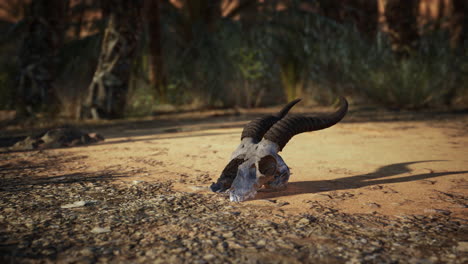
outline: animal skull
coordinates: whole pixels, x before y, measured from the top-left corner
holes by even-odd
[[[215,192],[223,192],[228,191],[230,196],[230,201],[240,202],[252,198],[256,195],[257,190],[263,187],[270,190],[280,190],[286,188],[290,175],[289,168],[278,153],[294,135],[305,132],[323,129],[330,127],[337,123],[347,114],[348,104],[345,98],[341,98],[339,108],[336,112],[313,117],[298,115],[284,117],[294,105],[301,100],[297,99],[287,104],[281,111],[276,114],[259,118],[252,121],[244,127],[241,138],[241,142],[237,149],[232,153],[230,161],[222,172],[216,183],[213,183],[210,188]]]

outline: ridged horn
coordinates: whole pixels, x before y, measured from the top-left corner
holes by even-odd
[[[327,128],[332,126],[339,122],[346,114],[348,109],[348,103],[346,99],[340,96],[340,107],[336,112],[328,114],[318,115],[320,116],[310,117],[301,115],[293,116],[289,116],[281,120],[276,123],[268,130],[264,136],[264,138],[278,144],[280,152],[283,148],[292,137],[300,133],[319,130]]]
[[[262,117],[255,119],[246,125],[242,131],[241,140],[244,138],[249,137],[253,138],[255,142],[259,142],[263,136],[273,125],[284,117],[294,105],[298,103],[302,99],[295,99],[284,106],[282,110],[275,114]]]

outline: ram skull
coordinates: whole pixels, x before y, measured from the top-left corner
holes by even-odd
[[[340,98],[340,107],[336,112],[314,116],[294,115],[285,117],[291,108],[301,100],[297,99],[287,104],[281,111],[276,114],[262,117],[254,120],[247,124],[242,131],[241,142],[237,149],[232,153],[230,161],[222,172],[216,183],[213,183],[210,188],[215,192],[228,192],[231,201],[240,202],[255,197],[257,191],[262,187],[269,190],[281,190],[286,188],[290,176],[290,172],[288,167],[279,154],[278,154],[292,137],[300,133],[324,129],[332,126],[339,122],[347,113],[348,104],[345,98]]]

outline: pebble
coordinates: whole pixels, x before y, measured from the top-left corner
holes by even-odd
[[[80,253],[84,256],[90,256],[94,255],[94,253],[91,248],[87,248],[89,247],[85,248],[84,247],[81,251],[80,249]]]
[[[103,233],[107,233],[111,231],[110,228],[104,227],[95,227],[90,231],[93,233],[98,234]]]
[[[299,226],[307,225],[310,224],[310,220],[307,218],[301,218],[297,223],[296,225]]]
[[[144,181],[138,180],[133,180],[132,183],[134,185],[138,185],[139,184],[144,183]]]
[[[203,259],[207,261],[210,261],[216,258],[216,256],[212,254],[207,254],[203,256]]]
[[[66,209],[70,208],[74,208],[81,207],[89,205],[96,203],[96,201],[77,201],[71,204],[66,204],[61,206],[61,208]]]
[[[441,214],[446,215],[450,215],[452,212],[448,210],[438,209],[434,209],[430,208],[432,209],[424,209],[425,214],[426,213]]]
[[[228,245],[229,248],[234,249],[240,249],[245,247],[240,244],[234,241],[227,241]]]
[[[418,216],[408,215],[390,219],[382,215],[360,214],[346,214],[327,206],[326,202],[310,200],[314,215],[299,215],[283,212],[280,216],[271,212],[271,207],[282,202],[270,203],[269,207],[253,206],[248,203],[231,204],[225,196],[200,193],[183,193],[172,190],[171,183],[157,183],[141,182],[136,185],[129,183],[114,185],[110,182],[77,182],[39,185],[34,188],[16,191],[1,198],[0,226],[4,227],[0,238],[5,245],[14,245],[14,251],[5,251],[1,257],[9,258],[13,263],[29,262],[89,262],[103,260],[112,263],[212,263],[224,262],[244,263],[249,261],[253,263],[273,263],[283,261],[289,263],[405,263],[413,261],[423,263],[426,259],[433,262],[463,264],[462,254],[468,250],[468,242],[460,241],[460,235],[468,230],[464,223],[448,214],[439,213]],[[99,205],[85,210],[65,210],[61,209],[86,206],[89,201],[99,201]],[[410,259],[413,255],[424,256],[424,259]],[[71,200],[76,202],[68,204],[62,202]],[[22,174],[13,172],[10,177]],[[19,178],[8,182],[23,181]],[[53,199],[44,197],[52,194]]]
[[[257,241],[256,245],[259,247],[263,247],[266,246],[266,242],[263,238],[262,240]]]
[[[3,211],[6,213],[11,213],[16,211],[15,208],[7,207],[8,208],[4,208]]]
[[[193,191],[197,192],[204,191],[210,191],[209,187],[207,186],[189,186],[189,188]]]
[[[225,238],[232,238],[234,235],[234,233],[230,231],[223,234],[224,239]]]
[[[371,208],[379,208],[382,207],[378,204],[376,203],[367,203],[364,205],[366,205]]]
[[[457,250],[463,252],[468,253],[468,241],[460,241],[459,243],[458,241]]]

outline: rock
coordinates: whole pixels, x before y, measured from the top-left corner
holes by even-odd
[[[258,241],[257,241],[256,245],[259,247],[265,247],[266,245],[266,240],[262,239]]]
[[[133,185],[137,185],[141,183],[144,183],[144,181],[138,180],[133,180],[132,183]]]
[[[94,204],[97,202],[95,201],[77,201],[71,204],[66,204],[61,206],[61,208],[66,209],[72,208],[81,207]]]
[[[82,248],[84,249],[80,250],[80,254],[84,256],[88,256],[87,257],[95,255],[94,254],[94,253],[92,249],[88,247],[85,247],[87,248]]]
[[[197,192],[206,191],[210,191],[210,188],[207,186],[189,186],[189,188],[193,191]]]
[[[234,241],[227,241],[228,245],[229,248],[234,249],[239,249],[244,248],[244,246]]]
[[[434,209],[430,208],[432,209],[424,209],[424,212],[427,213],[435,214],[450,215],[452,212],[448,210],[438,209]]]
[[[207,254],[203,256],[203,259],[207,261],[210,261],[216,258],[216,256],[212,254]]]
[[[296,222],[296,226],[299,227],[305,226],[310,224],[311,220],[309,218],[305,217],[300,219]]]
[[[11,213],[16,211],[16,209],[15,208],[8,207],[6,208],[5,208],[2,210],[6,213]]]
[[[225,238],[232,238],[234,235],[234,233],[230,231],[223,234],[224,239]]]
[[[111,231],[110,228],[104,227],[105,228],[101,227],[94,227],[91,231],[91,232],[96,234],[107,233]]]
[[[220,252],[224,252],[227,249],[229,248],[229,244],[226,242],[221,242],[223,243],[219,243],[216,247],[216,250],[217,248]]]
[[[291,204],[289,202],[281,201],[277,201],[277,207],[281,207]]]
[[[381,206],[379,204],[371,202],[372,203],[365,203],[365,205],[371,208],[380,208]]]
[[[80,130],[76,128],[70,127],[59,128],[51,129],[44,133],[38,135],[30,136],[21,141],[18,142],[9,149],[12,150],[24,150],[43,149],[50,148],[71,147],[75,146],[95,143],[104,140],[104,137],[98,134],[94,133],[85,133]]]
[[[457,249],[458,251],[468,253],[468,241],[460,241],[459,243],[458,241]]]

